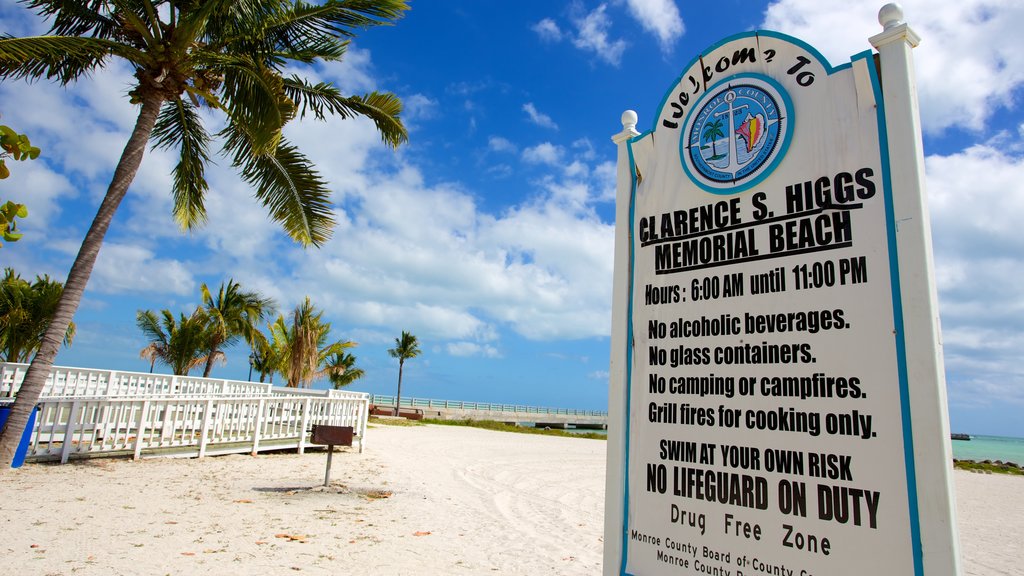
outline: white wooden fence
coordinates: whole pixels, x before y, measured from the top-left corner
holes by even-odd
[[[272,384],[195,377],[53,366],[44,386],[43,397],[56,396],[144,396],[160,394],[182,395],[229,394],[244,396],[270,394],[274,388]],[[16,396],[29,364],[2,363],[0,373],[0,398]]]
[[[27,454],[28,459],[66,461],[70,458],[97,455],[113,455],[189,457],[231,453],[255,453],[262,450],[296,448],[301,452],[309,445],[308,436],[313,424],[352,426],[361,453],[364,446],[369,401],[368,394],[338,391],[297,390],[256,383],[124,372],[54,367],[47,380]],[[6,363],[0,365],[0,400],[15,395],[28,365]]]

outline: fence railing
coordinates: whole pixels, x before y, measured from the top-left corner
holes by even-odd
[[[364,447],[370,395],[355,392],[275,389],[268,385],[260,387],[234,387],[244,382],[54,367],[37,407],[38,412],[27,455],[31,459],[67,461],[71,457],[104,454],[175,456],[204,456],[209,454],[242,453],[273,449],[296,448],[301,452],[307,447],[309,433],[313,424],[352,426],[361,452]],[[17,392],[24,374],[26,365],[4,364],[0,369],[5,391]]]
[[[401,406],[406,407],[488,411],[521,413],[526,414],[607,417],[607,411],[599,411],[540,407],[521,405],[474,402],[428,399],[407,397],[401,397]],[[395,396],[379,395],[370,395],[370,403],[374,405],[395,406]]]
[[[243,396],[252,395],[256,396],[270,394],[273,388],[271,384],[196,377],[54,366],[48,375],[43,391],[43,397],[60,396],[130,396],[226,394]],[[0,397],[12,397],[16,395],[29,364],[9,363],[0,363]]]

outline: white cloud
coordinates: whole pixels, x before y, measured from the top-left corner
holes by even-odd
[[[350,44],[344,56],[341,61],[334,61],[318,64],[316,68],[317,73],[326,81],[334,83],[336,87],[346,94],[352,95],[378,90],[377,82],[372,73],[373,69],[372,59],[370,51],[359,49]],[[300,72],[304,75],[310,72],[303,68]]]
[[[529,163],[538,164],[544,164],[552,166],[559,166],[564,155],[564,149],[549,142],[545,142],[532,147],[528,148],[523,151],[522,156],[523,160]]]
[[[488,141],[488,148],[493,151],[498,152],[512,153],[514,154],[518,152],[518,147],[506,138],[495,136],[491,136]]]
[[[1019,351],[1024,344],[1024,334],[1018,320],[1024,312],[1024,296],[1017,287],[1024,285],[1024,243],[1019,234],[1019,223],[1024,217],[1024,198],[1016,192],[1024,178],[1024,158],[1013,156],[987,145],[975,145],[961,152],[948,155],[931,155],[926,158],[937,277],[943,326],[946,367],[951,386],[951,402],[967,405],[978,402],[977,393],[988,394],[987,398],[1024,404],[1024,372],[1019,363]]]
[[[982,129],[996,108],[1014,106],[1014,93],[1024,82],[1024,53],[1015,42],[1005,41],[1018,36],[1019,23],[1024,22],[1024,2],[992,2],[984,0],[903,0],[905,19],[922,38],[922,43],[913,51],[918,82],[923,129],[933,134],[954,126],[975,130]],[[848,61],[850,56],[871,48],[867,38],[881,32],[876,9],[843,0],[783,0],[768,7],[764,27],[793,35],[814,45],[834,64]]]
[[[530,27],[542,40],[556,42],[561,41],[563,34],[556,22],[550,18],[546,18]]]
[[[447,352],[452,356],[467,357],[478,356],[488,358],[498,358],[502,357],[498,349],[489,345],[482,345],[477,343],[460,341],[458,342],[449,343],[446,347]]]
[[[439,103],[435,100],[428,97],[422,94],[413,94],[409,96],[402,97],[403,110],[402,115],[403,122],[407,124],[412,121],[433,119],[438,114]]]
[[[139,246],[107,242],[101,249],[93,271],[89,285],[90,289],[107,294],[122,294],[126,293],[187,295],[195,293],[198,285],[187,265],[177,260],[160,258],[151,250]]]
[[[558,126],[551,117],[538,111],[534,104],[531,102],[523,105],[523,109],[526,113],[532,123],[542,127],[557,130]]]
[[[584,16],[574,18],[574,24],[577,30],[577,34],[573,39],[573,44],[578,48],[592,52],[600,58],[613,66],[618,66],[627,45],[623,39],[614,40],[609,37],[609,32],[612,22],[606,12],[608,4],[602,4]]]
[[[627,0],[629,11],[634,18],[641,23],[644,29],[654,33],[658,40],[663,52],[670,52],[673,42],[681,36],[685,30],[684,24],[674,0]]]

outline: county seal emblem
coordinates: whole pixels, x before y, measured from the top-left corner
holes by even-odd
[[[757,184],[771,173],[784,156],[792,130],[789,101],[784,89],[771,79],[760,75],[737,75],[718,84],[706,92],[692,109],[684,125],[683,137],[680,144],[682,165],[692,181],[703,189],[717,194],[729,194],[744,191]]]

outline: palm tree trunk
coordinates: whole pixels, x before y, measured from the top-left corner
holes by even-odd
[[[215,343],[211,348],[206,362],[203,374],[203,378],[209,378],[213,366],[215,355],[219,346]]]
[[[0,471],[8,470],[32,411],[40,398],[45,382],[70,323],[80,303],[106,233],[118,207],[125,195],[138,170],[163,101],[159,94],[145,96],[136,124],[119,160],[107,192],[85,237],[65,283],[63,292],[39,349],[27,371],[6,425],[0,433]]]
[[[396,399],[395,416],[400,416],[400,403],[401,393],[402,375],[404,362],[403,358],[400,362],[400,368],[398,382],[398,387]]]

